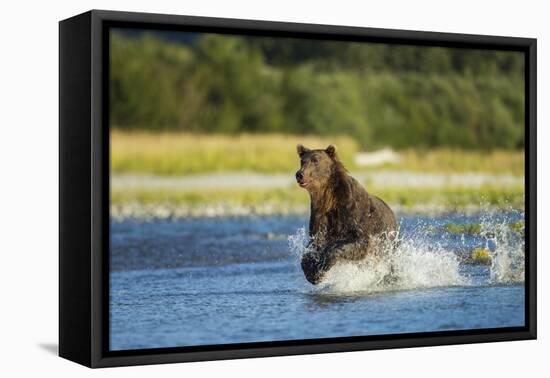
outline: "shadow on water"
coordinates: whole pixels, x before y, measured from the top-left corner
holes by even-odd
[[[204,297],[205,295],[218,297],[230,295],[243,296],[264,296],[287,295],[293,293],[293,290],[245,290],[223,291],[208,291],[208,293],[198,292],[185,292],[169,293],[163,294],[163,297]]]
[[[38,347],[49,353],[57,356],[59,354],[58,345],[57,343],[42,343],[38,344]]]
[[[323,308],[327,308],[340,305],[353,303],[365,301],[376,297],[381,294],[375,293],[364,293],[358,292],[351,294],[344,294],[346,295],[321,292],[316,291],[303,294],[307,301],[312,307]]]

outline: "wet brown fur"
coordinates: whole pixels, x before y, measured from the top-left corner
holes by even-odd
[[[357,261],[369,255],[383,254],[388,250],[387,245],[397,239],[398,228],[394,213],[384,201],[366,191],[361,184],[352,177],[338,158],[335,147],[330,146],[323,150],[310,150],[298,144],[297,151],[301,161],[301,168],[296,174],[298,183],[304,184],[310,195],[311,209],[309,228],[310,244],[307,252],[302,258],[301,265],[307,280],[314,284],[321,282],[326,272],[340,260]]]

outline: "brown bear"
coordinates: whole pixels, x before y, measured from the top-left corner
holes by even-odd
[[[299,185],[310,193],[311,211],[309,225],[310,240],[306,253],[302,256],[301,265],[307,280],[314,285],[321,282],[326,272],[339,261],[359,261],[370,255],[383,257],[396,242],[398,235],[398,227],[394,213],[384,201],[366,191],[360,183],[351,176],[337,156],[335,147],[331,145],[324,149],[310,149],[298,144],[297,149],[300,160],[300,168],[296,173],[296,179]]]

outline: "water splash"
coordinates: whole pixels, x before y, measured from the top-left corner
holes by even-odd
[[[326,278],[321,286],[321,290],[332,293],[371,292],[402,290],[448,286],[462,286],[470,284],[468,277],[461,275],[459,259],[455,254],[436,245],[432,246],[417,240],[403,240],[396,250],[389,253],[387,259],[373,258],[367,258],[359,264],[345,263],[338,264],[328,272]]]
[[[308,233],[304,227],[300,227],[293,235],[288,236],[287,240],[290,251],[298,258],[298,262],[301,256],[307,252],[307,246],[309,239]]]
[[[490,251],[491,258],[490,275],[490,283],[497,284],[516,283],[524,281],[525,265],[525,245],[524,230],[519,231],[512,229],[509,223],[503,221],[499,222],[493,221],[495,215],[489,214],[482,219],[481,226],[481,234],[485,240],[485,248]]]
[[[371,293],[384,291],[411,290],[423,288],[521,283],[524,279],[524,237],[510,228],[510,220],[488,213],[481,218],[479,235],[453,235],[457,240],[454,244],[449,242],[449,235],[439,227],[434,238],[434,226],[426,227],[425,222],[419,222],[420,227],[408,232],[401,234],[399,247],[387,253],[385,258],[367,258],[359,263],[343,262],[337,264],[328,272],[322,283],[312,289],[325,293]],[[485,248],[489,251],[491,259],[491,267],[480,267],[486,277],[481,281],[470,278],[471,264],[464,256],[469,251],[466,247],[466,238],[470,240],[469,248],[476,246]],[[309,239],[306,229],[302,227],[297,230],[295,234],[288,237],[289,249],[295,254],[298,268],[301,257],[306,252]]]

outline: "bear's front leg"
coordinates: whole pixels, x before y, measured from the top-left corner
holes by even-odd
[[[342,241],[331,244],[321,251],[316,251],[308,252],[302,256],[301,265],[306,278],[311,284],[317,284],[321,282],[327,272],[339,261],[347,260],[350,261],[355,261],[360,260],[365,257],[367,249],[367,245],[358,241]]]
[[[318,251],[308,252],[302,256],[301,262],[301,266],[305,276],[307,280],[311,283],[315,285],[321,282],[326,272],[334,265],[335,261],[334,257],[331,253],[327,253],[326,249],[325,251]]]

